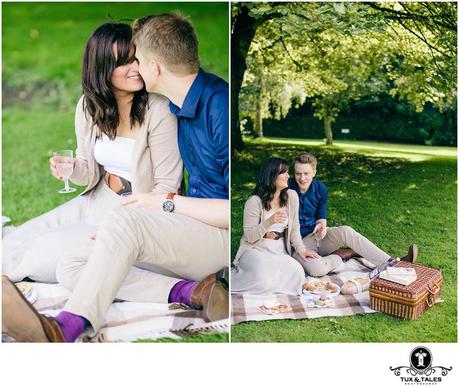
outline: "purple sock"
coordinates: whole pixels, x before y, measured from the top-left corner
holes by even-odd
[[[381,264],[372,270],[368,275],[371,280],[373,278],[380,274],[383,270],[385,270],[387,266],[393,266],[396,262],[397,264],[398,260],[394,258],[390,258],[387,260],[388,261]]]
[[[342,259],[344,259],[345,253],[341,252],[337,250],[335,251],[330,254],[337,255]]]
[[[83,317],[66,311],[62,311],[55,319],[56,319],[61,327],[64,337],[66,342],[74,342],[86,328],[90,325],[88,320]]]
[[[199,283],[198,281],[188,280],[182,280],[175,284],[171,290],[169,294],[169,298],[168,299],[169,303],[182,303],[188,305],[190,304],[191,295],[193,291]]]

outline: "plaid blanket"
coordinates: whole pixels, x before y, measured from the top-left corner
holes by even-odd
[[[231,317],[231,323],[236,324],[248,321],[256,321],[286,319],[300,319],[324,317],[339,316],[348,316],[356,314],[374,313],[375,311],[370,308],[370,302],[369,291],[358,293],[359,294],[345,296],[340,294],[333,298],[334,306],[318,308],[308,307],[308,303],[305,296],[291,296],[282,294],[264,295],[263,296],[250,294],[232,294],[231,299],[232,304]],[[363,260],[359,261],[352,259],[341,266],[334,274],[319,279],[332,282],[340,286],[349,279],[365,276],[370,272]],[[281,305],[286,305],[289,309],[284,312],[273,314],[268,314],[262,311],[261,306],[274,304]]]
[[[229,332],[229,319],[208,323],[203,320],[201,311],[187,309],[185,305],[173,304],[115,302],[110,307],[101,329],[96,335],[90,327],[78,338],[78,342],[128,342],[140,339],[150,339],[169,338],[176,339],[200,333]],[[33,306],[41,313],[51,316],[55,316],[63,309],[70,292],[58,284],[29,283],[37,292],[38,298]],[[12,341],[4,336],[1,341]]]

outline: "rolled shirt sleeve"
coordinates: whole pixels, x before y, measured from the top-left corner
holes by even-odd
[[[229,138],[228,134],[229,130],[229,115],[228,104],[229,100],[228,93],[222,90],[221,90],[212,96],[210,103],[211,107],[210,112],[212,133],[215,149],[216,162],[220,165],[222,175],[223,175],[226,187],[229,187]]]
[[[324,185],[323,184],[321,194],[319,202],[316,210],[315,217],[316,220],[321,219],[327,219],[327,206],[328,192],[328,188]]]

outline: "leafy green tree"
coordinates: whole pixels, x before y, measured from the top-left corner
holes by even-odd
[[[348,34],[331,29],[319,33],[302,35],[283,33],[277,44],[270,43],[269,38],[271,25],[268,23],[257,31],[247,60],[248,69],[241,95],[242,105],[248,110],[252,109],[252,117],[286,116],[292,104],[303,103],[306,97],[314,97],[315,115],[323,121],[327,144],[333,144],[332,124],[342,109],[346,108],[349,103],[366,95],[377,94],[386,90],[388,83],[384,63],[394,60],[398,48],[386,40],[383,33],[379,32],[362,30],[358,33]],[[270,84],[264,92],[256,93],[262,86],[266,88],[266,78]],[[256,118],[255,123],[256,129],[261,126]],[[263,57],[262,61],[252,59]],[[271,110],[265,107],[271,105]],[[263,111],[257,110],[263,106]],[[264,103],[259,102],[264,98]]]
[[[285,116],[291,106],[302,102],[307,97],[314,97],[315,115],[323,120],[327,143],[331,143],[333,138],[331,126],[337,115],[349,102],[372,94],[385,92],[405,98],[420,111],[427,102],[443,109],[455,106],[456,33],[451,31],[456,22],[451,16],[456,6],[447,5],[440,18],[424,15],[423,24],[419,22],[420,6],[424,12],[428,7],[423,3],[413,3],[410,19],[400,13],[400,6],[407,13],[406,5],[350,3],[237,3],[233,8],[232,50],[232,91],[232,131],[233,147],[239,150],[242,146],[239,125],[239,95],[241,100],[241,113],[252,117],[257,132],[262,135],[262,119],[271,116]],[[415,23],[423,38],[414,35],[411,23]],[[449,67],[455,70],[440,75],[439,70]],[[240,34],[248,25],[251,34]],[[396,20],[393,11],[403,20]],[[445,33],[443,40],[439,34],[441,30]],[[388,7],[389,11],[378,9]],[[443,26],[442,17],[446,20]]]
[[[291,2],[259,3],[232,3],[231,63],[231,98],[232,104],[231,121],[232,149],[242,149],[243,144],[240,132],[239,111],[239,96],[247,65],[246,59],[253,39],[258,29],[266,23],[272,21],[280,33],[273,41],[282,43],[282,34],[286,32],[300,34],[305,32],[314,33],[321,32],[330,28],[342,29],[349,31],[360,28],[368,22],[361,17],[361,13],[366,11],[368,7],[353,3],[345,4],[341,3]],[[375,23],[372,19],[370,23]]]
[[[369,6],[383,16],[389,27],[395,23],[423,42],[430,52],[441,77],[447,80],[455,82],[455,76],[451,74],[450,68],[445,66],[445,61],[437,62],[435,60],[443,58],[450,62],[456,59],[457,53],[457,2],[402,2],[380,3],[369,3]]]
[[[283,16],[281,13],[276,12],[276,7],[284,7],[283,3],[272,4],[264,3],[232,3],[232,15],[233,13],[231,40],[231,99],[232,103],[231,116],[231,140],[233,149],[243,149],[243,143],[240,131],[239,110],[239,95],[246,68],[246,58],[253,38],[258,27],[268,20]],[[251,9],[256,11],[251,13]]]

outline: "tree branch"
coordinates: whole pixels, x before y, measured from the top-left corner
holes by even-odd
[[[300,71],[303,71],[303,67],[300,63],[295,60],[289,52],[284,41],[282,37],[281,36],[280,40],[287,54]]]
[[[451,59],[451,56],[443,51],[434,46],[422,35],[421,36],[410,28],[405,24],[401,21],[399,19],[399,24],[408,31],[414,35],[423,42],[427,45],[430,50],[434,50],[443,55],[448,59]]]
[[[394,20],[401,20],[405,19],[410,20],[414,20],[416,19],[426,24],[430,24],[431,18],[428,16],[421,14],[415,13],[407,7],[405,7],[403,1],[398,3],[404,8],[405,12],[398,11],[390,8],[382,7],[375,3],[371,2],[369,3],[363,3],[376,10],[387,13],[393,16],[388,15],[387,18]],[[444,23],[442,19],[438,17],[438,13],[434,19],[434,24],[441,26],[451,31],[456,32],[456,26],[446,23]]]

